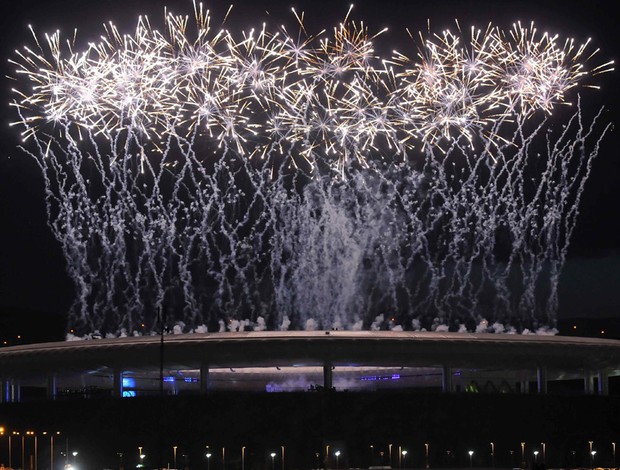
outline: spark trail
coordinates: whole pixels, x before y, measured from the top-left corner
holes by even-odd
[[[167,323],[187,330],[248,329],[375,328],[381,318],[407,329],[442,325],[457,329],[487,320],[521,331],[554,326],[558,306],[557,285],[577,216],[579,201],[606,127],[582,119],[580,103],[558,131],[550,124],[572,88],[589,85],[590,77],[612,69],[612,63],[587,68],[593,57],[588,43],[580,45],[517,23],[509,32],[491,25],[484,30],[448,31],[413,40],[409,50],[378,58],[373,45],[382,32],[372,35],[364,24],[345,19],[338,27],[317,36],[290,35],[284,27],[271,31],[265,26],[237,34],[213,27],[210,13],[195,5],[195,29],[186,16],[166,15],[164,33],[141,17],[133,34],[122,34],[110,23],[102,40],[81,50],[54,33],[16,52],[16,109],[25,142],[24,150],[37,160],[44,176],[49,223],[64,252],[77,295],[70,313],[70,326],[80,334],[128,334],[158,330],[158,311],[166,314]]]

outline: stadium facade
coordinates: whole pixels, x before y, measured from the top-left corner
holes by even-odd
[[[511,393],[533,393],[564,392],[607,395],[620,373],[620,341],[590,338],[530,335],[376,331],[316,331],[312,332],[244,332],[145,336],[50,343],[10,347],[0,350],[0,376],[2,383],[2,402],[14,402],[77,396],[130,397],[163,393],[167,395],[205,394],[217,391],[302,391],[319,389],[357,391],[368,391],[396,389],[435,392],[484,391]]]

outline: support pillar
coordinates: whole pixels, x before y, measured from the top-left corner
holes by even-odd
[[[209,389],[209,366],[204,364],[201,364],[200,369],[200,394],[203,395],[207,394]]]
[[[442,392],[445,393],[451,393],[453,389],[452,384],[452,371],[450,367],[444,365],[442,368]]]
[[[327,361],[328,362],[325,362],[323,367],[324,389],[327,390],[331,390],[333,387],[333,375],[332,366],[331,362]]]
[[[521,381],[521,393],[524,394],[528,394],[529,392],[529,381],[526,379]]]
[[[537,390],[538,394],[547,394],[547,383],[548,381],[547,376],[547,372],[546,367],[540,365],[537,369]]]
[[[0,404],[2,403],[6,403],[8,400],[8,380],[4,379],[5,378],[0,378]]]
[[[609,393],[608,378],[608,374],[606,369],[599,369],[598,372],[598,394],[601,395],[608,395]]]
[[[588,395],[593,394],[593,377],[590,371],[584,371],[584,393]]]
[[[10,396],[8,401],[10,402],[17,403],[21,402],[21,385],[19,381],[13,378],[14,379],[10,379]]]
[[[47,378],[46,393],[48,401],[49,400],[56,400],[56,377],[54,374],[50,374]]]
[[[113,371],[113,389],[112,393],[113,397],[117,398],[121,398],[123,395],[123,373],[121,369],[115,368]]]

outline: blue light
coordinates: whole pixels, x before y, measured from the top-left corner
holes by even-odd
[[[388,375],[382,376],[363,376],[359,379],[365,381],[375,381],[394,380],[398,380],[401,378],[400,374],[393,374],[390,376],[386,376]]]
[[[136,397],[136,392],[132,390],[124,390],[122,393],[122,397]]]
[[[122,382],[123,389],[124,388],[134,388],[135,386],[135,379],[130,377],[123,377]]]
[[[175,378],[172,376],[167,376],[163,378],[163,381],[165,382],[172,383],[170,382],[175,382]]]

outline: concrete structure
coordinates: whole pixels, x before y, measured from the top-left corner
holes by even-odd
[[[554,393],[576,389],[587,394],[609,394],[609,377],[620,376],[620,341],[589,338],[525,335],[372,331],[287,331],[166,335],[162,344],[160,336],[151,336],[35,344],[0,349],[0,400],[4,402],[109,395],[121,397],[138,395],[204,393],[229,390],[272,391],[331,389],[341,390],[418,389],[447,393],[459,392]]]

